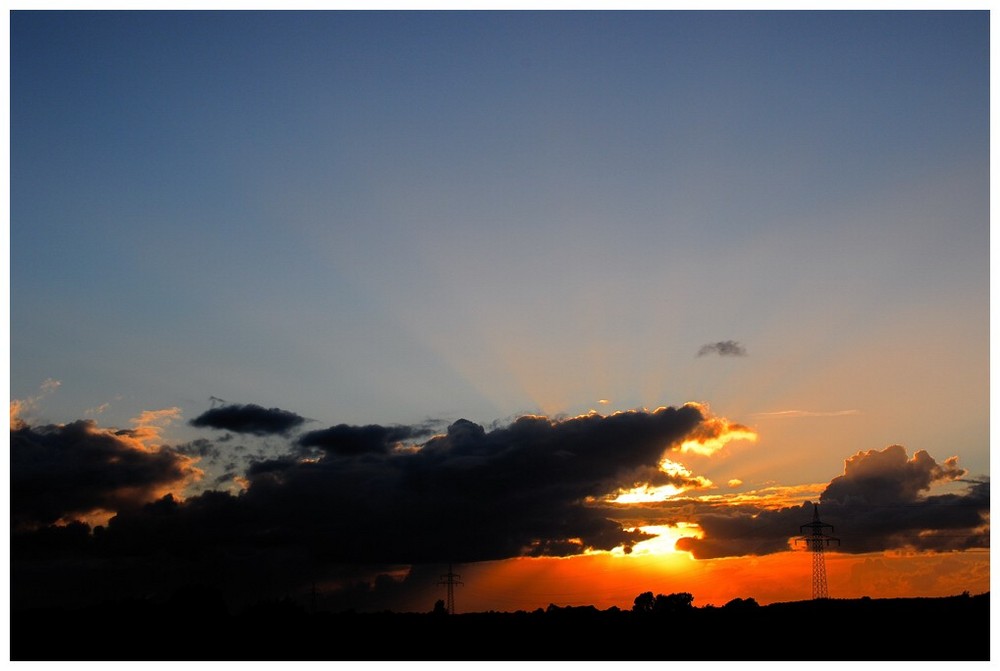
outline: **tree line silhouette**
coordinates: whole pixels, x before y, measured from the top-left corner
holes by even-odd
[[[459,660],[475,661],[636,660],[868,660],[905,661],[986,660],[990,658],[989,593],[936,598],[828,599],[759,605],[753,598],[736,598],[721,606],[694,607],[692,593],[638,594],[630,609],[551,605],[531,611],[448,614],[442,599],[425,613],[315,611],[291,598],[261,601],[232,613],[219,591],[193,586],[179,591],[164,603],[145,598],[111,602],[80,609],[25,609],[11,612],[11,660],[52,661],[125,660],[139,661],[292,660],[394,661]]]

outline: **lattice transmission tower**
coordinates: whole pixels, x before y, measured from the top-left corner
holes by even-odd
[[[811,523],[800,526],[800,534],[806,529],[811,529],[811,533],[795,539],[796,544],[801,541],[805,543],[812,556],[812,599],[819,599],[829,598],[824,552],[829,545],[834,542],[839,546],[840,539],[823,533],[823,529],[828,528],[833,533],[834,526],[820,522],[818,510],[818,504],[814,504],[813,519]]]
[[[440,576],[439,585],[447,585],[447,603],[446,605],[448,614],[455,614],[454,588],[457,585],[465,585],[458,579],[462,576],[453,572],[451,563],[449,566],[448,573]]]

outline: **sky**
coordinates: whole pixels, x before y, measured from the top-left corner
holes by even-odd
[[[697,606],[750,597],[764,603],[811,598],[811,558],[796,538],[818,504],[836,539],[826,554],[831,597],[941,596],[989,590],[989,12],[528,11],[122,12],[14,11],[10,17],[10,447],[12,604],[72,605],[207,584],[234,604],[319,589],[327,609],[431,610],[450,563],[461,576],[458,610],[529,610],[549,604],[629,607],[639,592],[691,592]]]

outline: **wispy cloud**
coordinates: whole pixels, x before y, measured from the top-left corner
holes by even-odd
[[[84,411],[84,415],[89,417],[101,414],[110,408],[111,406],[110,402],[106,402],[96,407],[88,409]]]
[[[780,411],[752,413],[752,416],[759,417],[780,418],[823,417],[851,416],[860,414],[859,409],[849,409],[847,410],[825,411],[787,410]]]
[[[23,399],[12,399],[9,404],[10,420],[10,426],[14,428],[23,424],[25,415],[37,409],[39,402],[56,391],[61,386],[61,382],[52,378],[47,378],[40,386],[40,390],[39,394]]]

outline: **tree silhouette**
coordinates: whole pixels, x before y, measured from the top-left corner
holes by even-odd
[[[650,613],[653,609],[655,601],[652,591],[648,591],[638,595],[634,600],[632,608],[632,612],[643,613]]]
[[[726,609],[742,611],[745,610],[749,610],[760,607],[757,601],[752,597],[745,599],[737,597],[731,600],[724,605]]]
[[[675,593],[668,595],[658,594],[654,597],[653,592],[648,591],[638,595],[633,602],[632,611],[637,613],[661,615],[676,614],[687,612],[693,608],[693,595],[687,592]]]
[[[652,608],[652,612],[659,615],[664,614],[679,614],[691,610],[693,602],[693,595],[685,591],[680,593],[672,593],[666,596],[658,594],[655,599]]]

